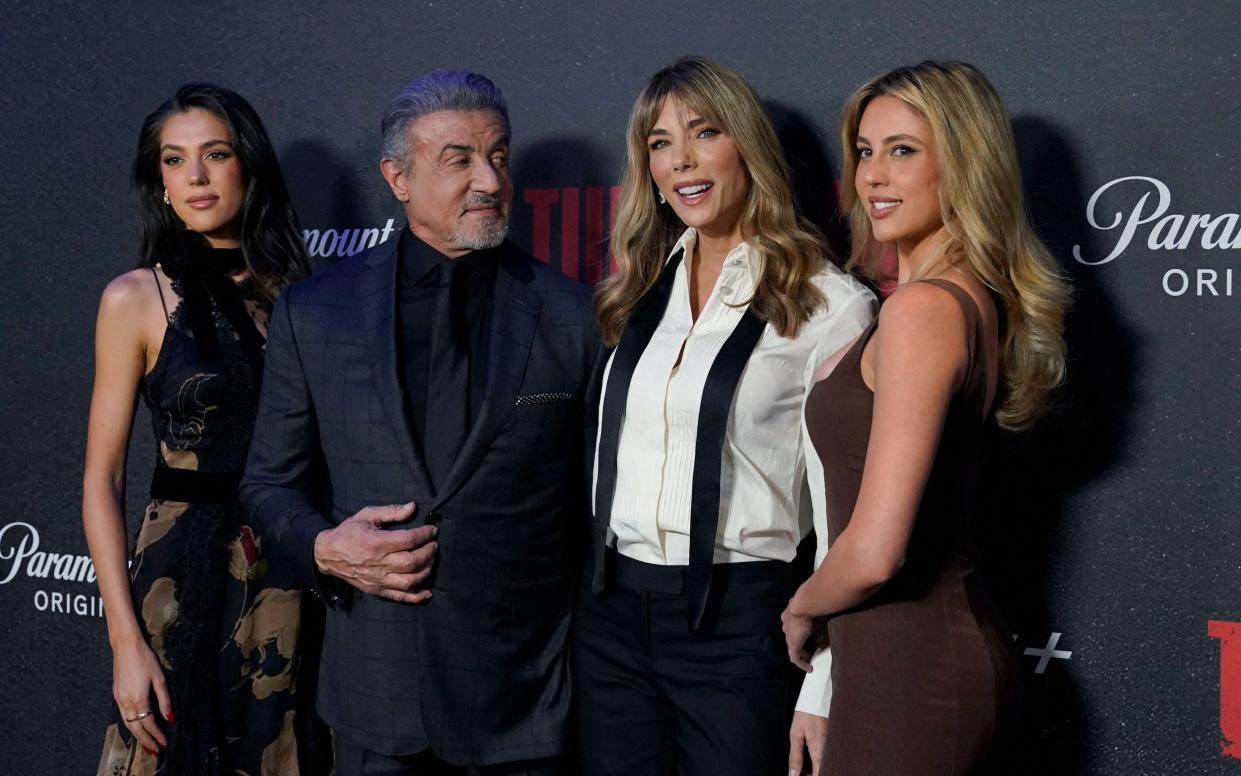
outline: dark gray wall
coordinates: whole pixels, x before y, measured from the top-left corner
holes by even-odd
[[[840,154],[835,139],[838,110],[850,89],[878,70],[931,57],[967,59],[989,72],[1013,114],[1033,218],[1077,289],[1070,334],[1073,374],[1064,412],[1024,442],[1002,444],[988,491],[987,540],[996,592],[1024,648],[1042,648],[1054,632],[1071,659],[1025,660],[1028,693],[1022,740],[1031,774],[1238,774],[1241,762],[1221,753],[1219,643],[1207,635],[1207,620],[1241,621],[1238,444],[1241,440],[1238,341],[1241,306],[1241,227],[1232,230],[1233,247],[1210,247],[1230,225],[1223,219],[1205,246],[1200,225],[1181,248],[1153,249],[1174,222],[1152,237],[1158,185],[1141,179],[1118,183],[1099,196],[1093,216],[1099,227],[1128,216],[1148,192],[1132,242],[1114,260],[1091,267],[1073,260],[1074,245],[1090,262],[1110,255],[1123,229],[1093,229],[1087,207],[1095,191],[1127,175],[1156,179],[1171,196],[1166,215],[1240,212],[1241,8],[1236,2],[1024,4],[959,0],[927,6],[873,2],[679,3],[425,2],[214,4],[193,11],[155,2],[122,6],[46,1],[6,3],[0,38],[0,202],[0,336],[5,368],[0,374],[0,624],[0,772],[17,774],[93,772],[110,703],[110,654],[92,583],[38,576],[48,556],[13,564],[27,551],[85,555],[79,523],[80,475],[92,369],[93,320],[102,286],[133,263],[137,241],[126,176],[141,118],[185,80],[212,80],[239,90],[257,106],[276,142],[305,228],[322,231],[379,227],[401,215],[377,173],[378,119],[389,95],[422,70],[437,66],[473,68],[493,76],[510,99],[515,136],[516,238],[570,273],[593,278],[611,186],[618,182],[628,106],[647,75],[683,53],[702,52],[739,68],[763,95],[795,160],[802,200],[816,220],[827,221]],[[140,410],[131,459],[129,515],[136,521],[152,460],[146,416]],[[1215,270],[1217,295],[1164,291],[1168,271]]]

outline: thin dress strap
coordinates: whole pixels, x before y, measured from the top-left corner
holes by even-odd
[[[150,267],[160,298],[162,306],[164,310],[166,318],[171,325],[172,320],[171,316],[167,307],[161,284],[155,267]]]

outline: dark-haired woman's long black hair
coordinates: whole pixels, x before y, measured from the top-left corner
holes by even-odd
[[[259,116],[244,98],[230,90],[202,82],[183,85],[143,121],[132,169],[132,184],[143,232],[139,266],[154,266],[157,262],[174,263],[185,256],[185,226],[169,206],[163,203],[164,188],[160,171],[160,133],[168,117],[197,108],[206,110],[221,120],[228,129],[245,178],[246,190],[240,216],[240,246],[255,290],[269,303],[289,284],[310,274],[310,266],[301,233],[274,149]]]

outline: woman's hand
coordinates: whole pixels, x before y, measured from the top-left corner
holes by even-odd
[[[167,745],[167,739],[160,727],[158,717],[173,722],[172,706],[163,671],[156,656],[143,639],[139,638],[114,649],[113,682],[113,695],[126,726],[147,752],[154,754]],[[152,692],[158,703],[158,709],[151,708]]]
[[[784,610],[781,616],[790,661],[804,671],[809,672],[813,671],[810,661],[812,654],[807,649],[807,643],[815,631],[815,624],[812,618],[800,616],[792,613],[791,605]]]
[[[822,758],[824,753],[828,722],[827,718],[805,712],[795,711],[790,729],[789,776],[797,776],[806,772],[816,776],[821,773]],[[806,768],[806,753],[809,753],[809,769]]]

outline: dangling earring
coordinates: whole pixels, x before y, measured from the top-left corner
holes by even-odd
[[[166,205],[171,205],[171,203],[167,189],[165,187],[163,194],[163,203]]]
[[[661,190],[659,193],[658,191],[658,200],[660,204],[666,204],[666,200],[664,195]]]

